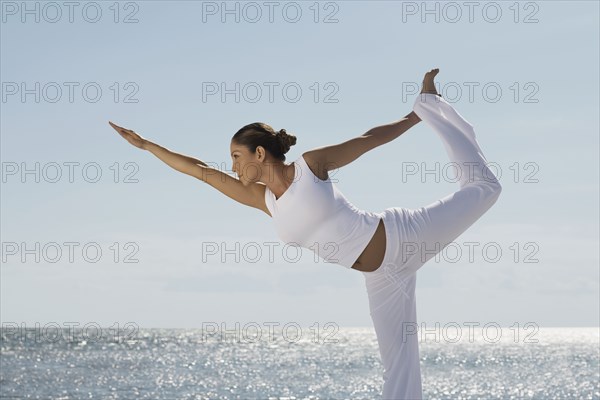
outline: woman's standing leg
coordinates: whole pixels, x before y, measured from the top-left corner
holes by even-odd
[[[369,301],[370,315],[374,326],[383,368],[383,399],[422,400],[422,389],[419,348],[418,348],[416,299],[415,295],[416,273],[410,277],[401,281],[389,279],[384,272],[382,267],[372,272],[363,272]],[[384,212],[384,222],[386,226],[386,237],[390,239],[397,237],[393,230],[398,227],[395,209],[390,208]],[[384,262],[392,262],[394,257],[398,257],[400,246],[390,240],[391,244],[387,247]]]

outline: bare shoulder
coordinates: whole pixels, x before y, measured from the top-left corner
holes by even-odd
[[[314,149],[303,153],[302,156],[314,175],[320,179],[325,180],[329,179],[328,172],[326,165],[326,160],[323,153],[318,149]]]

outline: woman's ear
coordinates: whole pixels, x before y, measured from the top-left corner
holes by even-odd
[[[259,161],[263,161],[266,157],[266,150],[261,146],[257,146],[256,151],[256,157],[257,157]]]

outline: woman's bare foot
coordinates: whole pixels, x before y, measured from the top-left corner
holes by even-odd
[[[436,94],[441,97],[438,93],[435,87],[434,81],[434,77],[438,74],[439,70],[438,68],[431,70],[425,74],[425,76],[423,80],[422,89],[420,93],[431,93]]]

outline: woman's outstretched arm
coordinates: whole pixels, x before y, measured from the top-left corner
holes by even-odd
[[[195,158],[174,152],[164,147],[150,141],[146,140],[144,144],[143,149],[148,151],[153,154],[158,158],[171,167],[176,170],[183,173],[194,176],[198,175],[198,166],[208,167],[208,165],[202,161]]]
[[[199,166],[208,167],[208,165],[202,161],[195,158],[173,152],[149,140],[142,137],[133,131],[119,126],[109,121],[109,124],[124,138],[131,144],[143,150],[147,150],[153,154],[158,158],[177,171],[193,176],[198,176],[199,171]]]
[[[420,119],[413,111],[400,120],[387,124],[372,128],[362,135],[338,144],[311,149],[309,157],[317,164],[326,171],[337,169],[349,164],[357,159],[365,153],[377,147],[394,140],[420,121]]]
[[[209,166],[201,160],[173,152],[142,137],[133,131],[121,127],[111,122],[108,123],[124,138],[131,144],[138,148],[149,151],[168,165],[178,171],[194,177],[212,186],[227,196],[240,203],[246,205],[256,208],[268,213],[264,205],[264,192],[265,194],[264,184],[254,184],[247,187],[239,180],[215,168]]]
[[[412,111],[403,118],[397,121],[387,124],[375,127],[366,132],[361,136],[369,136],[374,138],[378,146],[389,142],[395,139],[422,120]]]

